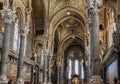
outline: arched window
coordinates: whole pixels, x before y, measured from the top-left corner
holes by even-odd
[[[84,69],[83,64],[84,60],[82,60],[81,63],[81,79],[84,79]]]
[[[75,74],[79,75],[79,69],[78,71],[79,65],[79,61],[77,60],[75,60]]]
[[[16,20],[14,28],[14,32],[13,43],[13,50],[18,52],[19,50],[20,40],[19,31],[18,33],[19,29],[18,27],[19,21],[17,18]]]
[[[68,68],[68,78],[71,79],[72,71],[72,61],[70,59],[69,61],[68,65],[69,63]]]

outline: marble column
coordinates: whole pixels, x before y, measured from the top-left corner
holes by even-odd
[[[7,65],[9,52],[10,46],[10,34],[12,22],[15,18],[17,16],[15,14],[11,9],[7,8],[4,7],[2,11],[2,17],[4,20],[4,34],[2,48],[1,60],[0,75],[0,84],[7,84],[8,83],[7,74]]]
[[[60,54],[58,52],[57,57],[57,84],[60,84]]]
[[[25,46],[26,42],[25,44],[26,41],[25,41],[27,37],[28,31],[29,31],[28,28],[27,28],[23,26],[23,27],[20,28],[20,43],[19,56],[18,61],[17,74],[17,79],[16,84],[24,84],[23,73],[22,74],[23,70],[24,60],[25,52],[25,48],[26,44]]]
[[[49,77],[48,84],[52,84],[51,81],[51,60],[52,56],[50,54],[49,56],[49,74],[48,72]]]
[[[44,63],[45,68],[44,73],[44,84],[47,84],[48,80],[47,82],[48,78],[48,74],[47,76],[48,68],[48,50],[46,48],[44,51],[44,57],[45,65]]]
[[[99,20],[98,15],[99,9],[102,5],[102,1],[100,0],[89,0],[89,4],[88,8],[89,14],[90,22],[89,26],[90,24],[90,33],[92,38],[91,39],[91,48],[92,46],[90,53],[91,51],[91,58],[93,58],[91,64],[92,62],[92,76],[89,82],[89,84],[102,84],[101,73],[101,62],[99,54]]]

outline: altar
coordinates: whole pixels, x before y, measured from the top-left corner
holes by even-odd
[[[80,80],[78,75],[75,75],[72,77],[71,84],[80,84]]]

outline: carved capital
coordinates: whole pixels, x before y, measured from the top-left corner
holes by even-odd
[[[88,3],[89,7],[88,5],[89,9],[88,7],[89,11],[89,14],[92,15],[99,11],[99,10],[102,6],[102,0],[89,0]]]
[[[26,37],[28,35],[29,29],[27,26],[24,26],[20,27],[20,35],[24,37]]]
[[[14,21],[16,17],[15,11],[14,13],[11,9],[4,7],[2,11],[2,17],[5,22],[6,23],[11,24],[13,20]]]

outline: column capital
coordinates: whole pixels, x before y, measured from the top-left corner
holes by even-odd
[[[21,26],[20,29],[20,34],[22,37],[26,37],[28,35],[29,29],[27,26]]]
[[[3,7],[2,13],[2,17],[5,22],[6,23],[11,24],[12,22],[13,21],[14,21],[17,16],[16,16],[15,12],[10,9],[11,8]]]
[[[99,11],[99,10],[102,6],[103,2],[102,4],[102,0],[89,0],[88,3],[89,7],[88,5],[89,13],[91,15],[92,15]]]

